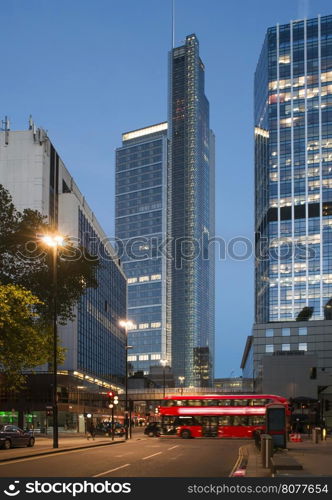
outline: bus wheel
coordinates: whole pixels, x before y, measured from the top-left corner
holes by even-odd
[[[189,430],[183,430],[181,434],[181,436],[183,439],[187,439],[191,438],[191,434]]]

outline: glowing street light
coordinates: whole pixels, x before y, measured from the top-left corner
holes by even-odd
[[[53,301],[53,448],[58,448],[58,416],[57,393],[57,275],[58,253],[58,248],[64,246],[64,237],[59,234],[47,234],[40,237],[41,242],[50,247],[53,251]]]

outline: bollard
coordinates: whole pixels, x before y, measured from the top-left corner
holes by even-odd
[[[315,427],[312,432],[312,438],[314,443],[319,443],[321,435],[321,428],[319,427]]]
[[[272,449],[272,438],[270,435],[266,434],[262,434],[261,437],[261,454],[262,464],[263,468],[269,468],[270,466],[270,460],[273,454]]]

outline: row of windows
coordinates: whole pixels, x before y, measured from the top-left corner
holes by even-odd
[[[134,323],[132,323],[128,330],[138,330],[136,329],[142,330],[152,328],[160,328],[161,326],[161,322],[154,322],[148,323],[150,322],[147,322],[143,323],[139,323],[138,325]]]
[[[281,335],[284,336],[290,336],[291,334],[291,329],[289,328],[282,328],[281,331]],[[299,327],[297,330],[298,335],[307,335],[307,327]],[[268,337],[273,337],[274,335],[274,329],[270,328],[265,330],[265,336]],[[295,333],[295,329],[293,329],[293,334]]]
[[[162,422],[164,426],[199,425],[207,425],[205,424],[224,426],[250,426],[265,425],[265,416],[227,416],[209,417],[195,416],[193,417],[163,417]]]
[[[260,406],[264,406],[268,404],[273,402],[273,400],[268,398],[242,398],[240,399],[186,399],[166,400],[162,402],[161,406],[165,407],[182,406],[209,407],[222,406],[220,407],[229,406],[242,406],[240,407],[248,406],[252,407]]]
[[[307,75],[307,79],[305,76],[300,76],[296,78],[293,78],[293,87],[299,87],[304,86],[307,82],[307,85],[313,84],[317,82],[318,75]],[[285,79],[283,80],[279,80],[279,90],[292,86],[292,79]],[[321,72],[321,83],[327,82],[332,80],[332,71],[326,72]],[[269,90],[278,90],[278,80],[274,81],[269,82]]]
[[[274,350],[275,346],[272,344],[270,344],[265,346],[265,351],[266,353],[270,353],[274,352]],[[298,350],[301,351],[307,351],[307,343],[299,343],[298,346]],[[291,349],[291,348],[290,344],[281,344],[281,351],[290,351]],[[278,350],[280,350],[280,346],[277,346]]]
[[[141,354],[137,356],[138,355],[129,355],[127,358],[128,361],[138,361],[136,360],[142,361],[146,361],[150,359],[153,360],[159,360],[161,359],[161,355],[159,354],[153,353],[155,354]]]
[[[130,278],[127,280],[128,284],[132,284],[138,282],[147,282],[150,280],[152,281],[161,279],[161,274],[153,274],[155,275],[147,276],[143,276]],[[148,248],[149,250],[149,247]]]

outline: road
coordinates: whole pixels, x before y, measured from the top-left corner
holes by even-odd
[[[248,442],[239,440],[205,439],[193,439],[189,440],[161,438],[152,438],[143,437],[115,445],[68,451],[39,457],[21,458],[9,463],[0,463],[0,477],[127,477],[228,477],[237,459],[240,447]]]

